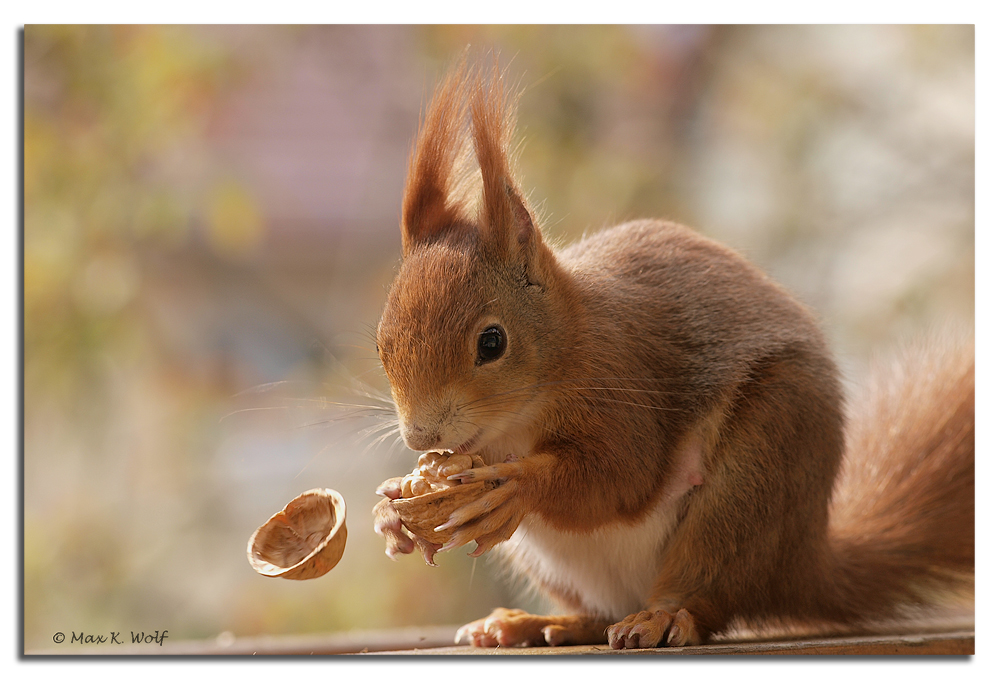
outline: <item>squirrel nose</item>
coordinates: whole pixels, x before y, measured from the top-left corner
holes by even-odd
[[[441,435],[435,431],[430,431],[416,424],[412,424],[403,426],[402,434],[404,441],[408,447],[415,451],[425,451],[430,449],[437,445],[441,440]]]

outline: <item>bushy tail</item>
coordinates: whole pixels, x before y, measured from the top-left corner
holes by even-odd
[[[930,343],[907,350],[894,363],[880,366],[865,397],[853,404],[847,436],[847,455],[831,508],[828,589],[823,597],[826,616],[843,622],[890,618],[906,605],[954,603],[974,597],[974,344],[969,342],[955,351]]]

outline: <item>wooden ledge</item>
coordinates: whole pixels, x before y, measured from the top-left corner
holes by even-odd
[[[973,626],[945,631],[919,631],[888,635],[740,641],[729,641],[693,647],[615,650],[606,645],[530,648],[474,648],[467,646],[452,646],[456,627],[445,626],[388,630],[371,630],[313,635],[236,638],[224,633],[214,640],[165,642],[162,646],[124,646],[86,649],[64,646],[25,652],[30,656],[59,655],[157,655],[190,656],[224,655],[237,656],[266,655],[333,655],[348,654],[369,656],[545,656],[604,655],[611,656],[650,655],[920,655],[969,656],[975,653],[975,635]]]

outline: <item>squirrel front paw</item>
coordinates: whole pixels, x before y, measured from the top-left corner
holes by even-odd
[[[458,480],[464,483],[493,480],[501,484],[478,499],[452,512],[447,521],[440,526],[441,530],[458,527],[452,537],[439,550],[446,551],[474,540],[477,544],[476,549],[468,555],[476,557],[485,553],[495,545],[509,539],[526,515],[528,508],[521,493],[521,483],[518,477],[523,476],[524,468],[523,462],[516,461],[471,469],[448,477],[449,480]]]
[[[686,609],[681,609],[674,614],[662,609],[640,611],[628,616],[622,621],[608,627],[608,643],[613,649],[651,648],[663,645],[675,647],[700,644],[700,639],[693,618]]]
[[[373,507],[374,525],[374,530],[386,540],[386,555],[395,561],[398,554],[410,554],[417,548],[428,565],[437,566],[434,560],[434,554],[440,550],[440,545],[429,542],[417,536],[411,536],[404,531],[400,516],[391,505],[391,500],[401,497],[401,486],[402,478],[398,477],[383,482],[376,491],[385,498]]]
[[[602,640],[606,622],[589,616],[577,615],[547,616],[530,614],[518,609],[495,608],[489,616],[465,625],[458,630],[455,639],[456,644],[468,644],[479,647],[550,646],[598,643]]]
[[[457,632],[455,638],[455,644],[467,644],[479,647],[503,647],[544,645],[543,625],[536,624],[539,616],[532,616],[519,609],[496,608],[488,617],[463,625]]]

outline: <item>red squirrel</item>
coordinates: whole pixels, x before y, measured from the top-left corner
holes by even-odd
[[[389,556],[420,549],[425,556],[475,541],[474,557],[495,547],[507,564],[567,611],[553,616],[503,609],[459,629],[456,642],[484,646],[608,643],[613,649],[701,644],[737,621],[784,621],[854,626],[889,618],[903,606],[933,604],[940,593],[974,594],[974,346],[914,352],[847,415],[837,369],[812,313],[737,253],[679,224],[651,220],[622,223],[558,251],[547,243],[510,165],[514,100],[498,68],[477,70],[462,63],[450,71],[434,94],[411,152],[402,207],[402,261],[376,332],[377,350],[390,384],[404,442],[413,450],[479,454],[487,465],[455,474],[452,481],[499,480],[497,488],[453,513],[444,525],[461,527],[448,543],[432,544],[406,534],[388,502],[399,495],[398,478],[381,485],[374,526],[387,539]]]

